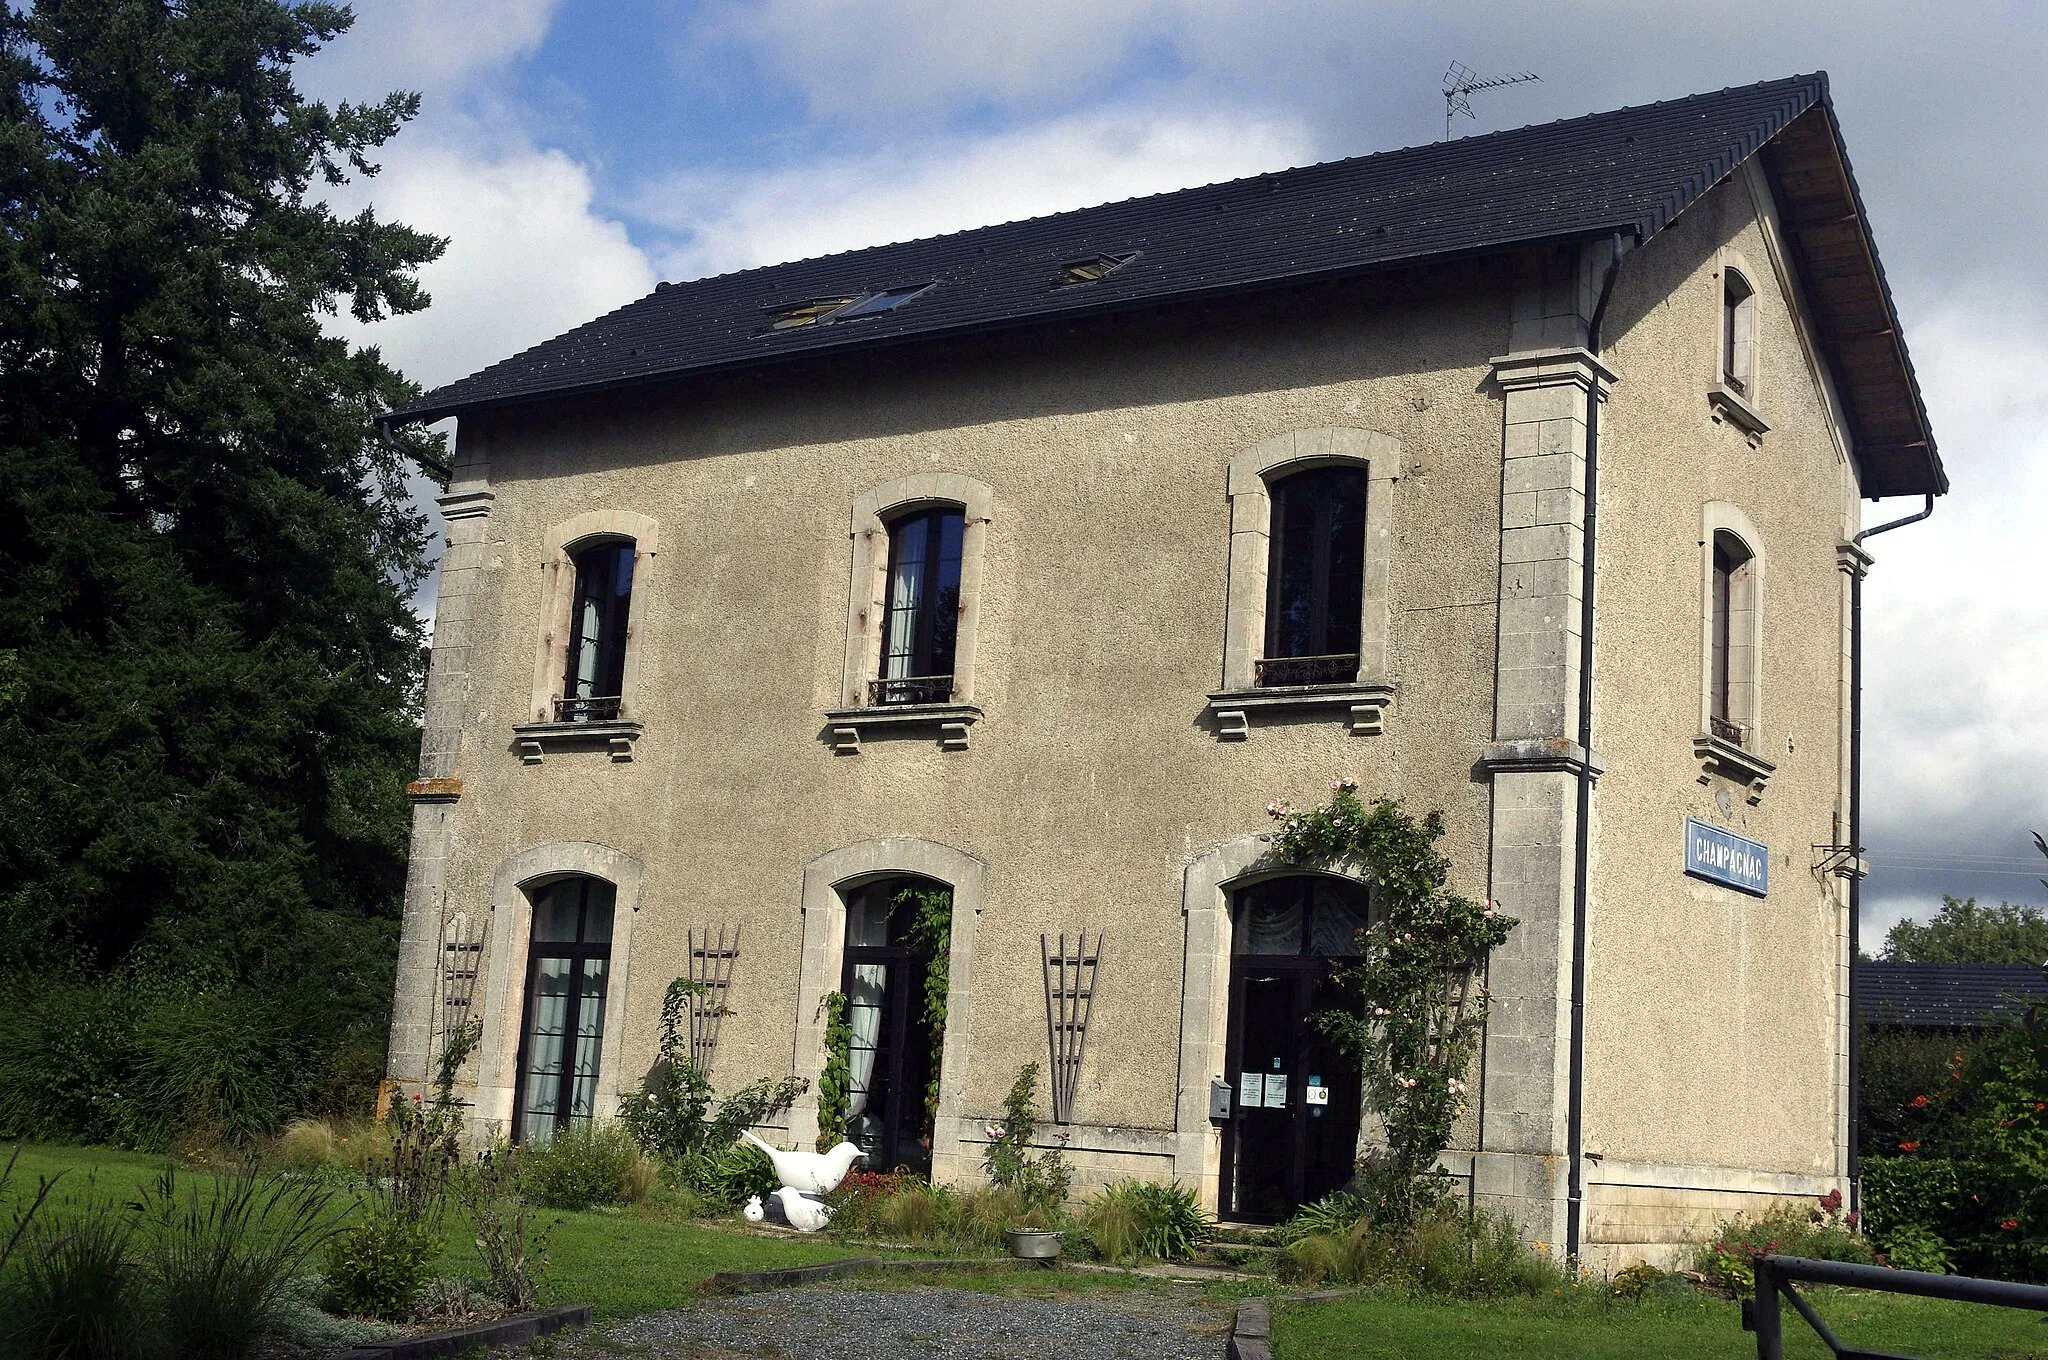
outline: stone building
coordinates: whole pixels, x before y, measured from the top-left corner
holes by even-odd
[[[463,1079],[480,1126],[528,1137],[614,1109],[653,1064],[663,992],[677,976],[707,977],[719,1002],[693,1032],[719,1090],[791,1072],[813,1081],[778,1136],[812,1143],[831,995],[848,998],[853,1096],[840,1117],[879,1162],[975,1176],[990,1119],[1023,1064],[1039,1063],[1045,1129],[1089,1182],[1176,1178],[1227,1218],[1271,1219],[1343,1182],[1360,1132],[1358,1087],[1303,1021],[1371,908],[1371,885],[1271,862],[1267,800],[1318,801],[1337,777],[1444,817],[1458,887],[1495,899],[1522,924],[1489,964],[1494,1005],[1471,1104],[1445,1166],[1476,1199],[1597,1260],[1655,1256],[1721,1214],[1841,1185],[1847,1175],[1854,617],[1860,501],[1947,489],[1822,74],[674,285],[426,397],[398,420],[458,419],[390,1062],[394,1080],[420,1083],[450,1025],[474,1015],[484,1038]],[[934,919],[946,921],[947,1005],[941,1032],[923,1017]]]

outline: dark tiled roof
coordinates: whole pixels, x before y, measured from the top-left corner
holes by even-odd
[[[1945,964],[1876,962],[1857,964],[1853,974],[1860,1017],[1869,1023],[1945,1029],[1981,1027],[1991,1022],[1989,1018],[2020,1014],[2028,999],[2048,1000],[2048,974],[2041,968],[2025,964]]]
[[[662,286],[647,297],[432,393],[400,415],[433,419],[475,408],[691,374],[753,367],[801,356],[1212,296],[1535,242],[1623,234],[1645,241],[1806,111],[1828,103],[1826,76],[1819,73],[1500,133],[1343,160],[1049,216]],[[937,286],[900,309],[857,320],[773,332],[771,308],[926,282]],[[1100,282],[1061,287],[1062,264],[1093,255],[1131,253],[1137,258]]]

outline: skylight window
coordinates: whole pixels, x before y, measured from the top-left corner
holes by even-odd
[[[775,317],[771,330],[784,330],[814,325],[857,299],[842,296],[833,298],[815,299],[770,309]]]
[[[1119,255],[1097,254],[1063,264],[1061,286],[1066,286],[1095,282],[1122,268],[1137,257],[1137,251]]]
[[[888,312],[909,302],[934,286],[931,282],[880,291],[861,298],[833,313],[828,319],[834,321],[846,320]]]
[[[928,282],[857,295],[814,299],[769,309],[774,318],[770,330],[785,330],[882,314],[901,306],[931,289],[936,284]]]

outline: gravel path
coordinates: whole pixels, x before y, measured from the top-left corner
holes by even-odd
[[[610,1341],[629,1352],[659,1360],[722,1360],[729,1357],[782,1357],[824,1360],[1177,1360],[1223,1356],[1225,1314],[1193,1298],[1135,1289],[1058,1298],[1009,1297],[949,1288],[919,1287],[877,1291],[807,1288],[704,1301],[687,1308],[637,1317],[608,1330]]]

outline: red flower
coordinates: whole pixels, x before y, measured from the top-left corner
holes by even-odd
[[[1825,1195],[1819,1198],[1820,1208],[1829,1213],[1833,1213],[1841,1208],[1843,1198],[1839,1189],[1832,1189]]]
[[[2001,1222],[2000,1226],[2002,1230],[2009,1231],[2016,1229],[2018,1225],[2017,1220],[2013,1219],[2008,1219]]]
[[[1911,1108],[1925,1108],[1929,1103],[1929,1098],[1924,1094],[1918,1094],[1914,1098],[1910,1103]]]
[[[1920,1142],[1916,1140],[1905,1141],[1898,1144],[1899,1149],[1903,1151],[1915,1151],[1921,1146]]]

